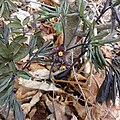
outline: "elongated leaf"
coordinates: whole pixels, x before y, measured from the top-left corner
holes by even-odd
[[[104,6],[99,16],[96,21],[97,23],[101,17],[105,12],[107,8],[110,4],[111,0],[106,0],[106,3],[105,1]]]
[[[3,14],[5,7],[5,3],[3,1],[2,6],[0,12],[1,16],[3,16]]]
[[[99,40],[100,40],[109,34],[108,32],[103,32],[95,36],[90,38],[92,41]]]
[[[108,65],[108,64],[105,59],[101,50],[99,49],[98,48],[99,55],[103,64],[104,67]]]
[[[42,21],[55,17],[53,16],[46,16],[44,17],[39,17],[38,16],[37,21]]]
[[[12,60],[9,64],[9,66],[11,70],[15,75],[17,70],[17,69],[15,64]]]
[[[0,6],[3,4],[4,0],[0,0]]]
[[[108,75],[106,73],[106,77],[100,88],[96,98],[96,102],[98,102],[102,104],[105,100],[108,94],[108,91],[105,91],[106,87],[106,84],[108,87],[107,83],[108,85]],[[109,89],[109,87],[106,88]],[[106,93],[105,94],[105,92],[106,92]],[[106,96],[105,97],[105,95],[106,95]]]
[[[14,101],[14,109],[15,113],[14,111],[15,114],[14,115],[17,120],[25,120],[23,112],[19,103],[16,98]]]
[[[2,57],[9,58],[10,56],[10,51],[4,44],[0,44],[0,54]]]
[[[4,81],[0,86],[0,92],[1,92],[6,88],[7,88],[10,82],[10,78],[8,81],[8,79]]]
[[[25,79],[28,79],[29,80],[32,75],[26,71],[22,70],[21,70],[17,72],[17,76],[21,77]]]
[[[21,23],[20,19],[16,16],[15,15],[12,19],[12,21],[19,23]]]
[[[15,62],[20,60],[26,56],[27,56],[27,55],[29,52],[28,47],[26,45],[22,45],[24,46],[21,46],[19,50],[13,57],[13,61]]]
[[[20,44],[26,41],[27,39],[28,38],[22,35],[20,35],[18,36],[14,39],[15,44],[16,43],[20,43]]]
[[[83,0],[79,0],[78,3],[78,11],[80,16],[83,16],[84,10],[84,1]]]
[[[14,10],[15,12],[17,10],[17,6],[10,0],[7,0],[8,5],[9,3],[10,8]]]
[[[96,56],[96,60],[98,60],[96,61],[98,63],[98,65],[102,69],[105,67],[103,63],[99,53],[99,50],[101,48],[95,47],[95,56]],[[97,61],[98,61],[98,62]]]
[[[117,80],[116,75],[114,75],[113,82],[113,87],[112,85],[113,89],[113,93],[112,100],[114,105],[115,105],[115,101],[117,93],[116,92],[117,90],[116,85],[117,81],[116,78]]]
[[[115,6],[120,5],[120,0],[115,0],[115,3],[112,5]]]
[[[64,5],[65,13],[64,15],[66,16],[68,12],[69,6],[68,2],[65,1]]]
[[[106,40],[102,41],[104,40],[100,41],[96,42],[97,41],[93,41],[90,43],[94,46],[101,46],[107,44],[113,43],[116,42],[120,42],[120,38],[111,40]]]
[[[23,21],[23,23],[22,21],[23,26],[27,25],[30,19],[30,16],[27,16]]]
[[[11,42],[9,47],[11,51],[13,57],[15,54],[18,54],[16,53],[20,50],[21,46],[21,45],[14,42],[14,41],[12,42]]]
[[[16,22],[13,22],[9,23],[9,26],[15,29],[16,28],[22,29],[24,27],[20,24],[22,23]]]

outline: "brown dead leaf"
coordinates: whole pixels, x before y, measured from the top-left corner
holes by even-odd
[[[27,115],[31,108],[31,107],[30,103],[24,103],[26,104],[22,104],[21,106],[25,115]]]
[[[59,34],[57,38],[57,40],[55,40],[55,45],[59,46],[63,44],[63,34]]]
[[[30,72],[31,71],[35,71],[39,69],[44,69],[45,68],[44,64],[37,62],[32,62],[29,67]]]
[[[76,76],[78,81],[86,80],[87,78],[80,74],[76,73],[75,72],[75,76],[74,75],[72,71],[70,78],[71,80],[75,80],[75,77]]]
[[[81,118],[83,119],[81,120],[84,120],[86,116],[86,114],[85,107],[80,104],[76,101],[74,99],[73,104],[73,105],[77,112],[80,117]]]
[[[36,94],[37,91],[36,90],[32,90],[32,91],[29,89],[22,87],[21,87],[17,90],[16,95],[17,99],[22,100],[20,99],[24,99],[28,97],[31,97]]]
[[[31,103],[25,103],[21,105],[21,106],[23,110],[25,115],[28,114],[32,107],[39,101],[42,94],[39,90],[39,92],[33,96],[31,101],[29,102]]]
[[[40,28],[42,32],[43,33],[47,34],[51,34],[52,32],[52,34],[57,32],[56,31],[54,27],[51,23],[44,23],[40,25]]]
[[[106,60],[109,60],[107,61],[111,63],[112,58],[112,54],[111,49],[109,46],[102,46],[101,49],[103,53],[106,58],[110,58]]]
[[[35,106],[34,106],[30,112],[29,115],[30,118],[32,118],[35,114],[37,110]]]
[[[96,96],[98,92],[98,89],[96,85],[92,85],[88,88],[90,89],[83,89],[83,91],[85,95],[89,102],[89,103],[94,104],[96,99]]]
[[[60,102],[54,101],[54,108],[53,106],[53,102],[51,101],[46,97],[46,101],[45,101],[48,108],[53,115],[55,111],[56,120],[68,120],[66,116],[65,115],[65,107],[64,103],[62,104],[58,103]],[[54,116],[52,115],[50,115],[49,118],[54,119]]]
[[[40,2],[44,2],[45,4],[52,5],[56,4],[59,5],[60,4],[59,0],[39,0]]]
[[[91,116],[92,120],[115,120],[115,118],[111,113],[111,108],[107,106],[105,104],[101,105],[102,106],[98,105],[94,106],[91,110]]]
[[[99,89],[101,85],[102,85],[103,81],[105,78],[105,72],[103,71],[99,71],[101,72],[98,72],[93,75],[93,79],[97,85],[98,87]]]
[[[48,35],[46,34],[44,34],[42,35],[45,41],[51,40],[55,39],[54,38],[55,33],[52,33]]]

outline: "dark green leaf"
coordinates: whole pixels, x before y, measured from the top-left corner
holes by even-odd
[[[78,3],[78,11],[80,16],[83,16],[84,10],[84,1],[83,0],[79,0]]]
[[[5,80],[3,81],[5,82],[1,83],[0,88],[0,92],[1,92],[6,88],[7,88],[10,82],[11,78]]]
[[[12,54],[10,55],[15,55],[19,50],[21,47],[21,45],[17,43],[16,44],[13,40],[13,42],[11,42],[9,47],[11,51]]]
[[[3,14],[5,7],[5,3],[3,1],[2,6],[0,12],[1,16],[3,16]]]
[[[20,19],[16,16],[15,15],[12,19],[12,21],[16,22],[21,23]]]
[[[30,19],[30,16],[27,16],[23,21],[23,23],[22,21],[23,26],[27,25]]]
[[[22,70],[21,70],[17,72],[17,76],[21,77],[25,79],[28,79],[29,80],[32,75],[26,71]]]
[[[95,36],[90,38],[92,41],[98,40],[102,40],[101,39],[109,34],[108,32],[103,32]]]
[[[0,6],[2,6],[2,5],[4,1],[5,0],[0,0]]]
[[[26,41],[27,39],[28,38],[22,35],[18,35],[20,36],[17,36],[14,40],[15,43],[19,43],[20,44]]]
[[[14,72],[12,73],[16,73],[17,69],[15,64],[12,60],[9,64],[9,66],[11,70],[12,71]]]
[[[120,0],[116,0],[114,4],[112,5],[115,6],[120,5]]]
[[[10,51],[5,45],[1,44],[0,44],[0,54],[2,57],[9,58],[10,56]]]
[[[15,29],[17,28],[22,29],[24,27],[20,24],[22,23],[16,22],[12,22],[8,24],[10,25],[9,26]]]
[[[93,46],[94,45],[99,45],[99,46],[112,43],[115,42],[120,42],[120,38],[111,40],[106,40],[102,41],[104,40],[100,41],[96,42],[96,41],[91,42]]]
[[[17,6],[10,0],[7,0],[8,5],[9,3],[10,8],[14,10],[15,12],[17,10]]]
[[[55,28],[57,33],[61,33],[62,31],[62,26],[60,22],[56,22],[55,24]]]
[[[20,60],[25,57],[26,57],[29,52],[28,47],[26,45],[22,45],[24,46],[21,46],[19,50],[13,57],[13,61],[15,62]]]

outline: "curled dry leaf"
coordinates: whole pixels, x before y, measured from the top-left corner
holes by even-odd
[[[30,112],[31,107],[30,103],[24,103],[26,104],[22,104],[21,106],[25,115],[28,114],[29,110]]]
[[[19,80],[19,84],[27,88],[34,89],[36,89],[46,91],[57,91],[62,92],[62,90],[61,90],[54,85],[53,83],[49,84],[44,81],[40,82],[36,81],[28,80],[21,78]]]
[[[39,69],[33,72],[30,72],[33,76],[35,79],[35,80],[48,79],[49,77],[49,71],[46,69]]]
[[[32,62],[29,67],[30,71],[34,72],[35,71],[39,69],[45,69],[44,64],[37,62]]]
[[[100,106],[98,105],[97,105],[92,108],[90,112],[91,112],[91,119],[94,120],[104,120],[102,119],[107,120],[116,120],[114,116],[114,115],[111,114],[111,109],[112,111],[111,107],[109,107],[104,104]],[[115,115],[115,112],[114,113]]]
[[[104,55],[107,59],[107,61],[111,63],[112,57],[112,51],[111,53],[112,48],[108,46],[102,46],[101,49]]]
[[[40,4],[37,4],[37,0],[26,0],[31,3],[28,4],[28,8],[29,7],[32,9],[39,10],[41,6]],[[36,2],[36,3],[35,4],[35,2]]]
[[[86,80],[86,77],[82,76],[81,74],[75,73],[76,76],[78,81],[85,80]],[[75,79],[73,72],[71,75],[71,79]]]
[[[35,94],[30,102],[31,103],[26,103],[21,105],[22,108],[24,112],[24,114],[28,114],[28,113],[35,104],[39,101],[42,94],[40,91],[36,94]]]
[[[29,89],[25,89],[25,88],[21,86],[17,91],[16,94],[17,99],[22,100],[20,99],[24,99],[28,97],[31,97],[36,94],[37,91],[36,90],[32,90],[32,91]],[[24,92],[24,90],[25,90],[25,91]]]
[[[67,117],[66,115],[65,117],[65,107],[66,107],[64,103],[62,104],[58,103],[60,102],[54,101],[54,108],[53,106],[53,102],[51,101],[46,97],[46,101],[45,101],[48,108],[52,114],[47,117],[51,119],[51,120],[55,118],[54,117],[53,113],[55,112],[56,120],[68,120]]]
[[[77,112],[80,117],[81,118],[83,119],[81,120],[84,120],[86,116],[86,114],[85,107],[80,104],[76,101],[74,99],[73,103],[73,107],[74,106]]]
[[[63,44],[63,34],[59,34],[56,41],[55,40],[55,45],[59,46]]]
[[[30,112],[29,115],[30,118],[32,118],[35,114],[37,110],[35,106],[34,106]]]

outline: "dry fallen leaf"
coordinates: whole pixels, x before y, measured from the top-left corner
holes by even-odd
[[[76,73],[75,74],[74,76],[73,72],[71,75],[71,81],[72,79],[75,80],[75,76],[76,76],[77,80],[80,81],[88,79],[87,78],[80,74]]]
[[[32,92],[30,89],[26,89],[26,88],[22,86],[17,90],[16,95],[17,99],[21,99],[19,100],[24,99],[26,99],[24,98],[30,97],[36,94],[37,91],[36,90],[32,90]],[[24,92],[24,90],[25,90],[25,91]]]
[[[30,118],[32,118],[35,114],[37,110],[35,106],[34,106],[30,112],[29,115]]]
[[[33,96],[31,101],[29,102],[31,103],[25,103],[21,105],[21,106],[23,110],[25,115],[28,114],[28,113],[35,104],[39,101],[42,94],[39,90],[39,92]]]
[[[35,90],[36,89],[46,91],[56,91],[63,92],[63,91],[56,87],[55,86],[53,83],[49,84],[45,81],[40,82],[31,80],[27,80],[22,78],[19,78],[19,84],[27,88],[34,89]]]
[[[39,69],[45,69],[44,64],[37,62],[31,62],[30,66],[29,67],[30,71],[34,72],[35,71]]]
[[[81,105],[81,104],[74,100],[73,103],[73,105],[77,112],[80,117],[81,118],[83,119],[81,120],[84,120],[86,116],[86,114],[85,107]]]
[[[12,14],[11,17],[17,16],[19,19],[20,21],[21,19],[21,23],[22,23],[24,19],[28,16],[30,16],[30,13],[21,9],[18,9],[18,11]]]
[[[49,78],[49,71],[46,69],[39,69],[33,72],[30,71],[30,72],[33,76],[35,79],[33,80],[39,80],[44,79],[44,80]]]

